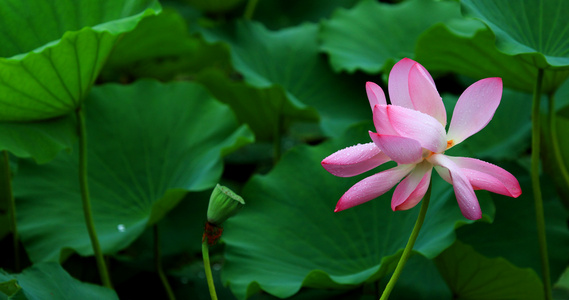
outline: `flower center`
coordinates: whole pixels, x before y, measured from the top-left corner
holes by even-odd
[[[430,158],[434,153],[435,155],[435,153],[429,150],[423,148],[422,157],[424,160]]]

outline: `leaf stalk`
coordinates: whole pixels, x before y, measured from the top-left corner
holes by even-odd
[[[531,164],[531,172],[532,186],[534,195],[536,216],[536,223],[541,261],[545,300],[551,300],[552,298],[550,272],[547,246],[545,221],[543,203],[540,183],[539,178],[540,154],[540,102],[544,70],[540,68],[538,71],[536,83],[533,94],[532,113],[532,141]]]
[[[158,274],[168,296],[168,299],[175,300],[176,298],[166,276],[163,270],[162,262],[161,260],[160,239],[158,225],[154,223],[153,227],[154,239],[154,247],[155,267]]]
[[[244,19],[249,20],[251,20],[255,10],[258,0],[249,0],[245,9],[244,15]]]
[[[549,102],[548,119],[549,131],[551,140],[551,144],[554,156],[555,161],[555,165],[558,167],[563,179],[566,186],[569,187],[569,173],[566,167],[559,145],[559,141],[556,128],[555,96],[554,97],[553,93],[549,95]],[[568,205],[567,200],[565,200],[565,205]]]
[[[79,147],[79,181],[84,214],[85,220],[91,243],[97,264],[101,281],[105,287],[113,289],[107,268],[96,232],[89,193],[88,181],[87,158],[87,141],[85,119],[82,107],[77,109],[76,113],[78,125]]]

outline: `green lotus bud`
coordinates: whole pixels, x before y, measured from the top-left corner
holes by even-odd
[[[238,195],[228,188],[224,186],[217,184],[211,194],[208,208],[207,215],[208,222],[214,225],[219,226],[229,218],[237,213],[245,203],[243,199]]]

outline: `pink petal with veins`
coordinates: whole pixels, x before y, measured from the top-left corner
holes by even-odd
[[[432,170],[432,164],[425,162],[418,165],[395,189],[392,199],[391,207],[393,211],[411,209],[419,203],[424,196],[428,188],[430,182]]]
[[[455,107],[447,136],[449,140],[453,141],[454,146],[484,128],[492,118],[500,102],[502,94],[502,82],[501,78],[488,78],[477,81],[466,89],[459,98]]]
[[[467,219],[474,220],[480,219],[483,216],[473,188],[469,180],[458,165],[446,156],[442,154],[434,154],[427,160],[432,163],[432,164],[446,168],[450,173],[452,183],[458,203],[462,213]]]
[[[338,212],[361,204],[371,200],[380,196],[391,189],[395,185],[414,168],[414,165],[399,165],[399,166],[386,170],[368,177],[360,181],[353,186],[341,197],[336,206],[334,212]]]
[[[367,143],[353,146],[340,150],[325,158],[321,163],[326,170],[336,176],[343,177],[349,177],[361,174],[391,160],[388,156],[381,152],[381,150],[373,143]]]
[[[419,142],[412,139],[399,136],[384,135],[376,133],[370,131],[369,133],[371,138],[379,149],[394,161],[400,164],[414,164],[422,161],[422,154],[423,150]]]
[[[372,82],[367,82],[366,85],[366,91],[368,98],[372,111],[373,111],[375,105],[387,105],[385,95],[381,87],[376,84]]]
[[[439,121],[428,115],[418,111],[393,105],[383,106],[376,106],[375,111],[381,110],[385,110],[390,124],[396,133],[401,136],[413,139],[419,142],[422,147],[436,153],[439,153],[445,150],[447,145],[446,133],[444,128]],[[378,133],[384,134],[395,135],[383,132],[378,129]]]
[[[448,157],[460,167],[474,188],[475,189],[481,189],[516,198],[521,195],[522,191],[518,181],[512,174],[501,168],[493,164],[476,159],[464,157]]]
[[[391,124],[388,117],[387,112],[388,111],[384,108],[388,106],[386,105],[376,105],[373,110],[373,119],[376,130],[378,133],[390,135],[399,135],[394,129]]]
[[[410,96],[409,85],[409,74],[411,69],[415,64],[419,65],[423,69],[424,69],[422,65],[408,58],[404,58],[394,65],[389,75],[388,84],[388,90],[390,98],[391,104],[400,106],[412,109],[416,109],[412,100]],[[431,76],[427,71],[426,73],[427,79],[431,82],[433,86],[435,85],[434,81]]]
[[[444,128],[446,125],[446,111],[441,98],[427,70],[419,64],[417,63],[410,69],[408,82],[410,98],[413,104],[415,109],[431,116],[439,121]]]
[[[390,72],[388,80],[388,90],[390,98],[391,104],[394,105],[405,107],[410,109],[414,109],[413,103],[411,100],[409,93],[409,87],[408,82],[409,72],[411,68],[416,62],[408,58],[404,58],[394,65],[394,66]]]

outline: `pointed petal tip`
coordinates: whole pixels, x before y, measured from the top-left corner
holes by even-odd
[[[502,83],[502,78],[500,77],[492,77],[488,78],[485,79],[495,81],[501,83]]]
[[[473,221],[478,220],[482,218],[482,212],[480,211],[477,212],[472,214],[465,214],[463,211],[463,216],[468,219]]]
[[[502,78],[498,77],[492,77],[488,78],[485,78],[478,81],[473,84],[473,85],[476,84],[480,87],[484,87],[485,86],[489,87],[494,86],[492,87],[499,89],[501,92],[503,89],[503,83]]]
[[[465,199],[457,194],[457,190],[455,188],[455,194],[459,203],[459,207],[464,217],[470,220],[477,220],[482,218],[482,212],[475,194],[473,198],[469,199]],[[469,207],[467,202],[463,200],[469,200],[473,202],[469,204],[473,205]],[[464,199],[458,199],[459,197]]]
[[[469,220],[477,220],[482,218],[482,212],[478,202],[478,200],[475,195],[474,198],[469,200],[473,200],[473,203],[469,203],[472,205],[469,205],[463,201],[462,201],[458,199],[459,195],[455,195],[457,196],[457,199],[459,203],[459,207],[464,217]],[[456,190],[455,189],[455,194],[456,194]]]
[[[515,176],[499,166],[477,159],[465,157],[449,157],[449,159],[456,163],[461,169],[467,177],[473,187],[499,194],[515,198],[519,197],[521,195],[522,191],[519,183]]]
[[[342,196],[337,203],[335,209],[334,208],[334,213],[337,213],[345,210],[352,207],[353,206],[346,205],[345,200],[345,196]]]
[[[414,109],[429,115],[435,118],[444,126],[446,126],[446,111],[441,97],[437,89],[434,81],[428,71],[419,63],[415,63],[411,68],[408,75],[408,83],[410,99]]]
[[[522,191],[520,187],[519,189],[512,191],[511,197],[516,198],[518,198],[522,193]]]
[[[378,105],[379,104],[385,105],[387,104],[384,91],[383,90],[380,86],[373,82],[370,81],[366,82],[366,92],[370,106],[373,112],[374,107]]]
[[[359,144],[339,150],[332,154],[322,160],[321,164],[324,169],[335,176],[342,177],[351,177],[368,171],[390,160],[372,141],[371,143]]]
[[[452,118],[447,135],[448,139],[453,139],[456,145],[472,135],[483,129],[490,121],[493,117],[501,101],[503,90],[502,80],[498,77],[492,77],[479,80],[468,87],[460,96],[454,109]]]

